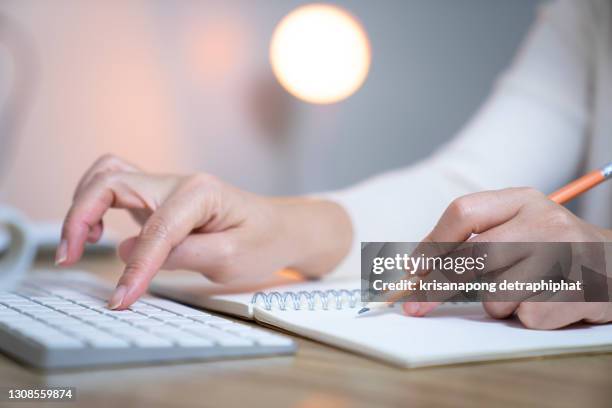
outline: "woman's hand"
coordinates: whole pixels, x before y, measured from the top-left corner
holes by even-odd
[[[469,242],[574,242],[604,242],[612,240],[612,233],[587,223],[577,217],[564,207],[555,203],[538,191],[528,188],[513,188],[496,191],[481,192],[464,196],[453,201],[423,242],[464,242],[477,233]],[[595,323],[602,323],[612,321],[612,303],[588,302],[484,302],[485,311],[495,318],[507,318],[515,313],[526,327],[537,329],[550,329],[559,328],[580,321]],[[424,316],[440,304],[435,302],[406,302],[403,306],[405,313],[414,316]],[[525,253],[518,254],[499,254],[498,259],[504,259],[508,264],[504,265],[511,268],[503,274],[510,273],[512,267],[518,265],[518,269],[525,266],[529,255]],[[572,261],[588,263],[588,259],[575,259]]]
[[[119,254],[127,265],[109,302],[109,308],[125,309],[138,299],[147,289],[149,283],[159,269],[190,269],[201,273],[213,281],[227,282],[250,276],[264,277],[284,268],[294,269],[308,276],[320,276],[332,269],[349,250],[352,234],[350,220],[342,208],[336,204],[328,201],[303,198],[273,198],[263,197],[234,188],[209,175],[201,174],[185,176],[148,174],[116,157],[108,155],[101,158],[85,173],[76,190],[72,205],[65,219],[56,261],[60,265],[72,265],[80,259],[86,242],[95,242],[100,239],[103,229],[102,218],[109,208],[127,209],[142,226],[139,235],[128,239],[120,245]]]

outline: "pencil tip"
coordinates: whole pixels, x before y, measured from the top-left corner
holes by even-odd
[[[358,315],[368,312],[370,309],[366,307],[363,308],[358,311]]]

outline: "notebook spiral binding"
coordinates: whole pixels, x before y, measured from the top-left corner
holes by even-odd
[[[337,290],[331,289],[323,291],[319,290],[309,291],[301,291],[297,292],[289,291],[280,292],[276,291],[268,292],[257,292],[252,296],[251,305],[257,305],[261,301],[266,310],[272,310],[275,303],[282,312],[292,306],[293,310],[301,310],[304,301],[310,311],[315,310],[316,303],[320,303],[322,310],[328,310],[331,303],[335,303],[335,309],[340,310],[347,306],[354,309],[360,301],[361,297],[361,289],[356,289],[352,290],[342,289]]]

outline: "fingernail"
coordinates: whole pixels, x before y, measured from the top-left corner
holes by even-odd
[[[115,290],[108,303],[108,308],[112,310],[114,310],[118,308],[122,303],[125,296],[127,292],[127,288],[126,286],[120,285]]]
[[[419,312],[420,308],[420,304],[416,302],[412,302],[408,304],[408,313],[411,315],[415,315]]]
[[[68,248],[67,241],[64,239],[62,239],[58,247],[56,255],[55,264],[56,266],[61,264],[67,260],[67,256]]]

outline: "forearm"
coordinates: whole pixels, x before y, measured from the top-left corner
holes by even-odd
[[[295,265],[310,275],[319,276],[337,264],[339,254],[346,254],[346,238],[352,236],[352,248],[346,262],[346,272],[358,276],[360,241],[419,241],[430,230],[441,213],[453,198],[477,191],[516,186],[532,186],[546,193],[572,178],[581,163],[588,112],[587,96],[588,64],[582,48],[587,39],[580,38],[568,45],[563,27],[574,24],[573,10],[557,6],[546,9],[533,29],[510,70],[505,74],[492,95],[477,115],[456,138],[425,161],[401,170],[379,176],[346,190],[321,196],[339,204],[342,208],[333,208],[330,204],[293,202],[288,214],[295,214],[299,219],[285,221],[287,225],[299,224],[298,231],[288,231],[308,257],[297,259]],[[556,155],[541,155],[552,146],[556,148]],[[352,223],[352,234],[348,232]]]
[[[274,200],[281,220],[278,227],[282,229],[278,235],[285,241],[279,244],[285,253],[287,266],[311,278],[319,277],[331,271],[348,254],[353,238],[353,228],[347,212],[338,204],[327,200],[310,198],[283,198]]]
[[[572,42],[566,41],[567,30],[571,32],[577,18],[571,5],[562,5],[546,9],[532,30],[513,65],[500,80],[494,92],[476,115],[454,139],[426,160],[413,166],[376,177],[349,189],[327,195],[346,209],[352,220],[356,238],[347,261],[347,271],[358,275],[359,255],[359,241],[418,241],[427,233],[452,199],[472,192],[510,187],[531,186],[545,193],[552,191],[568,181],[578,172],[583,158],[588,112],[588,92],[589,74],[588,59],[583,53],[589,38],[573,38]],[[543,153],[555,147],[555,155]]]
[[[600,228],[600,232],[603,238],[604,242],[612,242],[612,230],[610,229]]]

